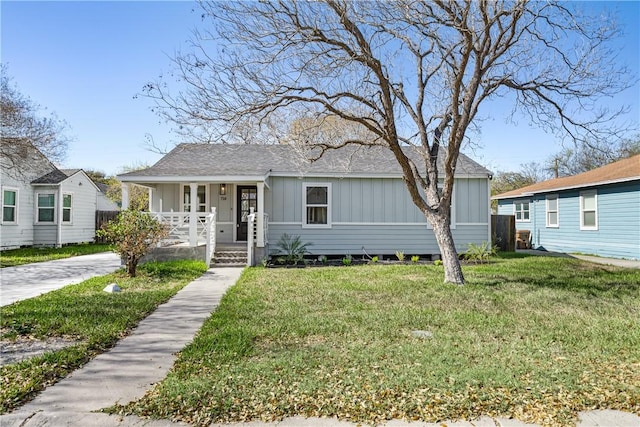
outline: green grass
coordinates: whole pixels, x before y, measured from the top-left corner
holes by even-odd
[[[464,267],[468,283],[463,287],[442,284],[442,267],[420,265],[340,267],[304,269],[249,269],[223,299],[220,306],[193,342],[182,351],[171,373],[137,403],[113,409],[118,412],[173,419],[199,425],[260,419],[267,421],[295,415],[329,417],[374,424],[393,418],[430,421],[477,418],[482,415],[510,417],[546,425],[570,425],[579,410],[606,408],[640,412],[640,271],[593,265],[572,259],[517,256],[483,265]],[[413,338],[412,330],[426,330],[434,333],[431,339]]]
[[[0,325],[3,339],[61,337],[78,340],[78,344],[0,368],[0,413],[5,413],[32,398],[36,393],[67,375],[116,343],[159,305],[167,300],[192,280],[206,271],[206,263],[193,261],[176,261],[164,263],[151,263],[139,266],[137,278],[128,278],[123,270],[104,276],[98,277],[48,293],[38,297],[22,301],[0,308]],[[105,285],[115,282],[122,288],[122,292],[111,294],[102,291]]]
[[[23,248],[0,251],[0,268],[15,266],[32,263],[61,259],[81,255],[85,255],[110,251],[111,249],[110,245],[104,244],[80,244],[66,246],[59,248],[54,248],[48,247],[44,248]]]

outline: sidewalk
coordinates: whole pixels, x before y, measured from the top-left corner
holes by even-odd
[[[189,284],[139,324],[137,328],[108,352],[100,355],[86,365],[55,385],[48,388],[32,401],[12,413],[0,416],[0,427],[56,427],[60,426],[97,427],[174,427],[188,425],[167,420],[148,420],[133,416],[124,417],[95,412],[118,403],[124,404],[141,397],[156,383],[163,379],[175,361],[175,354],[191,341],[204,322],[218,305],[223,295],[239,278],[243,268],[226,268],[207,271],[204,275]],[[617,426],[622,427],[640,427],[640,417],[619,411],[590,411],[580,414],[579,427]],[[356,424],[332,418],[323,419],[315,418],[289,417],[279,422],[268,423],[256,422],[240,424],[215,424],[211,427],[229,426],[248,427],[352,427]],[[534,426],[515,420],[484,417],[474,421],[446,422],[448,427],[519,427]],[[408,422],[396,420],[386,422],[386,427],[440,427],[444,423]]]
[[[34,297],[71,284],[76,284],[93,277],[108,274],[121,268],[120,256],[112,252],[78,256],[64,259],[28,264],[12,267],[7,267],[0,269],[0,306],[5,306],[17,301]]]
[[[559,257],[574,258],[598,264],[616,266],[626,268],[633,268],[640,269],[640,260],[630,260],[614,258],[601,257],[588,255],[568,254],[564,253],[547,251],[532,249],[517,249],[517,253],[523,253],[531,255],[540,256]]]
[[[216,308],[225,292],[236,282],[243,268],[226,268],[207,271],[204,275],[189,284],[140,323],[136,329],[108,352],[100,355],[65,379],[42,392],[37,398],[10,414],[0,416],[0,426],[107,426],[118,425],[135,426],[139,425],[160,426],[175,425],[169,422],[153,423],[135,418],[128,418],[91,413],[118,403],[125,403],[142,397],[151,386],[164,378],[174,362],[176,353],[191,341],[204,322]]]

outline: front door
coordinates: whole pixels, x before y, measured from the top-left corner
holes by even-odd
[[[248,227],[248,217],[252,208],[257,211],[257,186],[237,186],[237,241],[247,241]]]

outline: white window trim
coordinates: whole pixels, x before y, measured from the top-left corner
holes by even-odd
[[[72,225],[73,223],[73,217],[74,211],[73,207],[74,201],[74,193],[70,192],[64,192],[66,193],[62,193],[62,197],[61,208],[62,215],[61,219],[63,224],[68,225]],[[68,195],[68,196],[71,196],[71,207],[67,208],[64,207],[64,197]],[[65,209],[69,209],[70,213],[69,218],[70,216],[70,221],[64,221],[64,211]]]
[[[14,187],[1,187],[2,194],[0,196],[2,198],[1,202],[3,211],[1,223],[8,225],[18,225],[19,217],[19,189]],[[4,206],[5,208],[4,199],[4,191],[10,191],[15,192],[15,203],[14,210],[15,208],[14,217],[15,221],[5,221],[4,216]],[[9,206],[11,205],[6,205]]]
[[[513,205],[513,213],[516,219],[516,222],[531,222],[531,200],[522,199],[520,200],[514,200]],[[529,207],[528,211],[529,215],[529,219],[518,219],[517,216],[516,204],[518,204],[518,203],[522,204],[527,203]],[[524,209],[522,212],[524,213]]]
[[[58,205],[58,201],[57,192],[53,191],[43,191],[41,192],[36,192],[35,195],[34,205],[35,211],[35,216],[34,220],[35,224],[50,225],[57,224],[58,215],[58,211],[57,207]],[[53,209],[53,221],[39,221],[39,210],[40,208],[38,204],[39,195],[54,195],[54,206],[51,208],[45,208],[48,209]]]
[[[210,212],[211,208],[210,189],[210,185],[206,183],[198,183],[197,186],[198,187],[202,186],[205,187],[205,209],[201,214]],[[185,186],[190,188],[190,183],[181,183],[180,187],[180,191],[179,208],[181,212],[190,212],[190,210],[185,210],[185,204],[184,199],[185,191]],[[227,186],[227,194],[229,194],[229,186]],[[198,206],[196,208],[196,213],[197,211]],[[196,189],[196,194],[197,192],[197,187]],[[196,200],[197,198],[197,193],[196,195]]]
[[[302,228],[332,228],[332,217],[331,213],[332,209],[332,192],[331,183],[321,182],[305,182],[302,186]],[[327,187],[327,224],[307,224],[307,208],[308,206],[306,200],[308,187]],[[313,206],[320,206],[318,205],[310,205]]]
[[[545,206],[546,226],[548,228],[559,228],[559,198],[557,194],[555,195],[550,195],[546,196],[545,201]],[[556,224],[551,224],[549,220],[549,214],[552,212],[556,212]],[[556,207],[555,211],[552,211],[549,208],[549,200],[556,200]]]
[[[580,192],[580,230],[593,231],[598,229],[598,199],[596,190],[589,190]],[[584,226],[584,213],[585,212],[584,205],[584,196],[594,196],[595,208],[594,213],[595,211],[595,226]]]

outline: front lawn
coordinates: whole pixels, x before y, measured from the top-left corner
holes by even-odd
[[[442,284],[442,267],[418,265],[338,267],[307,269],[249,269],[223,299],[220,306],[190,345],[184,349],[169,376],[137,403],[114,409],[121,413],[179,420],[197,425],[252,420],[274,420],[293,415],[331,417],[374,424],[393,418],[430,421],[477,418],[483,415],[509,417],[545,425],[570,425],[579,410],[598,408],[622,409],[640,414],[640,271],[612,268],[564,258],[529,257],[497,260],[489,264],[463,268],[469,283],[463,287]],[[414,330],[427,331],[432,337],[413,337]]]
[[[140,266],[136,278],[128,278],[123,270],[104,276],[93,278],[76,285],[71,285],[49,293],[0,308],[1,339],[8,341],[62,337],[78,341],[73,345],[0,368],[0,413],[4,413],[21,405],[47,386],[56,382],[93,358],[113,346],[159,305],[166,301],[191,281],[205,272],[207,268],[204,262],[188,261],[176,261],[165,263],[150,263]],[[123,290],[119,293],[105,293],[102,288],[115,281]]]
[[[47,247],[39,248],[23,248],[0,251],[0,268],[15,266],[32,263],[68,258],[74,256],[85,255],[110,251],[112,246],[105,244],[80,244],[76,245],[64,246],[60,248]]]

